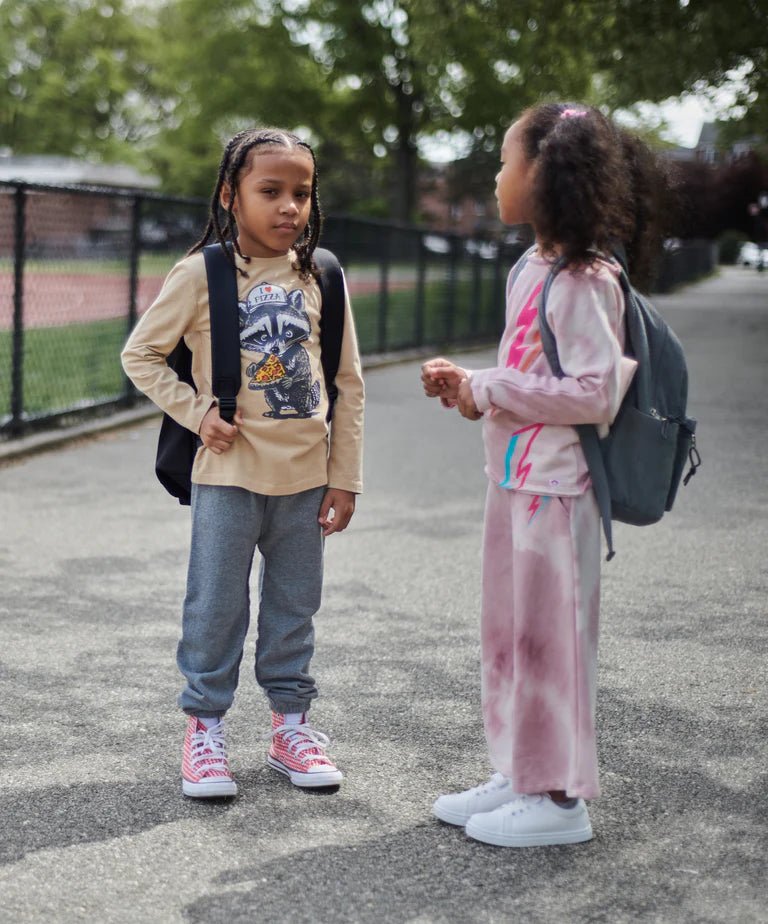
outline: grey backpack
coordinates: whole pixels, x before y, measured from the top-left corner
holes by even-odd
[[[608,547],[607,561],[614,556],[611,519],[635,525],[648,525],[656,522],[673,506],[687,458],[691,465],[682,484],[687,485],[701,462],[695,443],[696,420],[686,415],[688,376],[684,353],[678,338],[652,305],[631,285],[624,262],[619,255],[614,255],[621,268],[620,283],[624,294],[626,335],[625,354],[635,359],[638,365],[632,382],[606,437],[601,440],[594,425],[576,425],[599,508]],[[560,366],[555,338],[546,318],[546,302],[549,291],[563,263],[559,261],[553,265],[544,286],[538,313],[543,350],[555,375],[562,379],[566,374]]]

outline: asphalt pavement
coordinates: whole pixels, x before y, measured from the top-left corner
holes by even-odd
[[[660,525],[616,528],[616,558],[604,567],[598,715],[603,794],[590,808],[596,838],[583,846],[513,850],[482,845],[430,816],[434,796],[473,785],[489,774],[479,710],[478,595],[484,481],[480,428],[422,397],[416,360],[367,371],[366,487],[351,527],[327,544],[326,585],[313,666],[321,691],[312,720],[333,739],[332,754],[348,777],[337,793],[299,792],[264,763],[269,714],[251,671],[253,636],[249,638],[237,700],[228,717],[231,755],[241,794],[232,802],[197,802],[181,797],[179,769],[184,720],[174,705],[181,681],[174,666],[188,541],[188,510],[176,506],[152,477],[157,418],[6,463],[0,469],[0,718],[3,728],[0,804],[0,920],[11,922],[190,922],[453,924],[457,922],[768,922],[768,714],[766,593],[768,589],[768,273],[727,267],[717,276],[655,301],[679,334],[690,361],[692,414],[698,418],[702,467]],[[461,362],[476,369],[493,363],[492,349],[459,355]]]

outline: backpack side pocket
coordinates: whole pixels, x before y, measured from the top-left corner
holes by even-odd
[[[637,525],[647,525],[659,521],[665,511],[670,489],[670,483],[677,460],[680,425],[675,421],[644,413],[632,405],[625,405],[616,419],[608,435],[601,444],[610,490],[613,518],[621,522]]]

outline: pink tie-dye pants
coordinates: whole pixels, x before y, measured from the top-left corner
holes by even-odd
[[[492,767],[511,779],[514,790],[525,793],[565,790],[569,797],[595,798],[599,793],[595,731],[595,710],[600,581],[600,520],[592,490],[575,497],[540,496],[511,491],[490,483],[487,499],[484,539],[481,628],[483,717]]]

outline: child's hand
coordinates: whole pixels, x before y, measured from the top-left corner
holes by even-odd
[[[333,533],[342,531],[348,526],[355,509],[355,493],[337,488],[329,488],[325,494],[319,512],[318,521],[321,525],[324,538]],[[330,518],[331,508],[334,512],[334,517]]]
[[[238,409],[235,414],[233,424],[229,424],[220,417],[218,405],[213,405],[204,417],[200,427],[199,434],[205,447],[209,449],[216,454],[220,454],[230,449],[239,430],[239,426],[243,424],[242,412]]]
[[[464,378],[459,385],[457,399],[459,412],[466,418],[470,420],[477,420],[483,417],[483,413],[479,411],[475,402],[470,384],[467,378]]]
[[[447,403],[456,399],[460,382],[467,376],[467,372],[444,358],[436,358],[423,364],[421,378],[425,394],[430,397],[440,397],[444,406],[451,407],[456,405]]]

